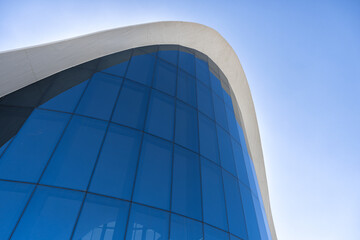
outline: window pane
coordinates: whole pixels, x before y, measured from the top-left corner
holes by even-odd
[[[206,85],[206,86],[210,87],[209,69],[208,66],[207,62],[204,61],[197,58],[196,59],[196,78]]]
[[[248,176],[244,160],[244,158],[240,144],[238,143],[233,139],[232,140],[232,144],[235,162],[236,162],[237,175],[240,181],[244,184],[248,186],[249,186],[249,183]]]
[[[186,216],[200,220],[202,220],[201,197],[200,174],[199,158],[197,154],[182,148],[178,146],[175,146],[174,151],[173,181],[172,188],[173,191],[172,196],[172,211],[179,213]]]
[[[197,99],[198,107],[199,111],[200,111],[205,114],[209,117],[214,120],[215,119],[213,103],[212,97],[211,90],[198,81],[197,84]]]
[[[112,74],[117,76],[124,77],[125,73],[128,63],[128,61],[125,61],[125,62],[118,64],[103,70],[102,71],[106,73]]]
[[[196,110],[178,101],[177,100],[176,115],[175,140],[176,143],[192,150],[198,153],[198,131],[197,112]]]
[[[153,87],[170,95],[175,96],[176,82],[176,77],[177,71],[176,67],[163,61],[159,60],[158,60],[156,65],[155,74],[153,85]]]
[[[217,95],[213,94],[213,99],[215,116],[216,122],[225,129],[228,130],[228,125],[227,120],[225,107],[224,103]]]
[[[152,90],[149,105],[148,113],[146,121],[145,130],[150,133],[169,140],[173,140],[174,130],[174,120],[175,102],[174,98],[160,92],[156,90]]]
[[[231,139],[230,135],[221,128],[222,127],[217,126],[218,143],[219,143],[220,154],[221,166],[235,176],[236,176],[236,168],[234,160]]]
[[[225,205],[224,193],[222,181],[221,171],[220,167],[209,161],[201,157],[201,164],[203,200],[204,222],[208,223],[214,226],[218,227],[227,231],[228,229],[227,223],[227,219]]]
[[[88,194],[86,200],[76,227],[76,230],[74,234],[73,240],[108,240],[123,239],[124,237],[127,218],[129,210],[129,203],[124,201]]]
[[[193,54],[188,53],[180,51],[179,54],[179,67],[181,68],[192,75],[195,76],[195,58]]]
[[[157,240],[168,239],[169,225],[169,213],[151,208],[135,204],[132,204],[129,222],[127,231],[126,240]]]
[[[164,140],[148,135],[144,135],[141,153],[136,180],[134,195],[134,201],[156,207],[162,208],[167,210],[169,209],[170,195],[171,170],[172,154],[172,144]]]
[[[169,51],[158,51],[158,57],[159,57],[175,65],[177,65],[178,61],[178,53],[180,52],[171,50]]]
[[[196,99],[196,84],[195,79],[186,73],[182,71],[179,71],[179,76],[177,84],[177,98],[178,98],[187,103],[195,107],[197,106]]]
[[[224,101],[227,108],[228,107],[229,109],[233,109],[232,99],[231,98],[229,94],[223,89],[222,93],[223,92]]]
[[[18,225],[14,234],[12,237],[13,240],[23,239],[30,240],[57,240],[69,239],[71,235],[83,198],[83,193],[75,191],[39,186],[38,187]]]
[[[94,175],[91,182],[90,191],[102,194],[130,200],[133,186],[134,179],[138,158],[141,139],[141,133],[137,131],[124,127],[113,124],[111,124],[108,131],[104,144],[101,151]]]
[[[122,81],[121,78],[114,77],[104,74],[100,73],[96,73],[92,78],[76,110],[77,113],[84,115],[102,119],[107,120],[110,118]]]
[[[222,88],[220,80],[214,75],[210,72],[210,77],[211,87],[214,93],[216,93],[220,98],[221,99],[223,100],[223,88]]]
[[[37,182],[42,172],[44,167],[49,159],[53,150],[59,139],[70,117],[71,116],[67,114],[42,110],[34,110],[31,115],[20,130],[0,160],[0,178],[32,182]]]
[[[220,164],[219,155],[219,148],[218,144],[216,128],[215,123],[204,115],[200,113],[199,114],[199,123],[200,145],[200,154],[219,164]]]
[[[0,181],[0,239],[8,239],[19,218],[24,207],[27,202],[30,195],[33,190],[34,186],[29,184],[16,183],[10,182]]]
[[[228,220],[229,224],[229,232],[244,239],[247,239],[246,225],[245,222],[242,203],[241,198],[240,192],[237,179],[225,171],[223,171],[223,175],[225,194],[226,203]]]
[[[171,217],[171,227],[170,240],[203,240],[202,223],[174,214],[172,214]]]
[[[229,132],[237,141],[240,141],[239,135],[237,127],[237,121],[235,117],[235,114],[233,108],[231,108],[225,107],[227,115],[228,122]]]
[[[229,240],[229,234],[225,232],[207,225],[208,224],[204,224],[204,228],[205,240]]]
[[[147,104],[150,91],[148,87],[142,85],[132,81],[125,80],[122,88],[113,114],[112,121],[117,123],[136,128],[142,130],[144,125]]]
[[[149,86],[151,86],[152,79],[153,75],[155,59],[155,57],[150,54],[147,54],[143,55],[133,56],[130,62],[129,68],[126,76],[127,78]]]
[[[74,116],[70,123],[49,164],[41,180],[42,184],[52,185],[85,190],[87,187],[98,153],[104,134],[106,126],[106,122],[79,116]]]
[[[0,158],[1,156],[9,144],[12,140],[12,138],[9,139],[9,140],[0,147]]]

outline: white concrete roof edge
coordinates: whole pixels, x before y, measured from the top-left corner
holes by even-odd
[[[277,239],[271,212],[263,155],[255,109],[246,77],[236,53],[229,44],[218,32],[211,28],[197,23],[174,21],[141,24],[102,31],[68,39],[40,45],[8,51],[0,52],[0,97],[61,71],[88,61],[114,53],[129,49],[143,46],[163,44],[176,44],[195,49],[209,56],[219,67],[228,79],[239,105],[242,117],[242,125],[244,130],[249,152],[253,161],[258,180],[271,233],[273,239]]]

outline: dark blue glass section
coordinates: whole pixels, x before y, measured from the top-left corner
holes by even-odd
[[[169,225],[169,213],[159,210],[152,208],[147,207],[136,204],[132,204],[128,226],[126,240],[144,240],[151,239],[162,240],[168,239]]]
[[[171,171],[172,161],[172,144],[164,140],[148,135],[144,135],[141,153],[136,180],[133,200],[137,202],[160,208],[169,210],[170,200]]]
[[[115,77],[100,73],[96,73],[91,80],[83,96],[80,101],[79,105],[76,110],[76,113],[106,120],[109,120],[122,82],[122,78]]]
[[[194,109],[184,104],[177,100],[176,115],[175,138],[176,143],[192,150],[198,153],[198,130],[197,111]]]
[[[216,122],[225,129],[228,130],[228,126],[226,114],[225,105],[224,103],[217,95],[213,94],[213,100],[215,116]]]
[[[202,223],[197,221],[174,214],[171,214],[171,223],[170,240],[203,240],[203,238]]]
[[[178,51],[174,51],[172,50],[170,51],[158,51],[158,57],[159,57],[175,65],[177,65],[178,61],[178,56],[179,52]]]
[[[103,70],[101,71],[103,72],[111,74],[122,77],[126,76],[125,75],[126,70],[128,63],[128,61],[125,61],[125,62],[118,64]]]
[[[108,130],[108,132],[102,148],[96,168],[92,179],[89,191],[102,194],[130,200],[131,196],[138,157],[139,153],[141,138],[141,133],[137,131],[124,127],[113,124],[111,124]]]
[[[81,214],[76,227],[76,230],[72,239],[75,240],[109,240],[124,239],[126,223],[128,215],[129,209],[129,203],[124,201],[88,194],[85,201]]]
[[[129,80],[125,80],[122,88],[113,114],[112,121],[121,124],[142,130],[144,125],[147,104],[150,90],[145,86]]]
[[[0,147],[0,158],[1,156],[9,144],[12,140],[12,138],[10,139],[4,144]]]
[[[225,107],[227,115],[229,131],[232,136],[239,142],[240,142],[240,139],[237,127],[237,120],[236,120],[234,111],[232,107],[231,108]]]
[[[204,240],[229,240],[229,234],[223,231],[210,226],[206,224],[204,224]]]
[[[154,79],[153,83],[153,87],[170,95],[175,96],[176,92],[176,87],[177,69],[176,67],[172,65],[158,59],[156,66]]]
[[[192,75],[195,76],[195,58],[193,54],[188,53],[180,51],[179,54],[179,67],[181,68]]]
[[[89,81],[89,80],[86,81],[81,83],[61,93],[48,101],[40,106],[40,108],[48,109],[67,112],[73,112],[83,92]]]
[[[33,190],[34,186],[29,184],[16,183],[10,182],[0,181],[0,239],[8,239],[20,216],[30,195]]]
[[[41,183],[51,185],[85,190],[87,187],[100,147],[105,132],[106,124],[107,123],[102,121],[78,116],[74,116],[70,123],[53,156],[41,180]]]
[[[211,162],[201,157],[201,170],[202,178],[203,206],[204,222],[222,229],[228,231],[228,226],[225,205],[224,192],[222,180],[222,176],[221,170],[218,166]]]
[[[200,220],[202,220],[201,199],[200,171],[199,155],[175,145],[174,152],[174,158],[172,192],[172,206],[171,211],[179,213],[186,216]]]
[[[186,73],[182,71],[179,71],[177,86],[177,98],[195,107],[197,106],[196,99],[196,83],[195,79]]]
[[[147,55],[143,55],[133,56],[130,62],[130,63],[127,74],[126,73],[126,78],[133,80],[146,85],[151,86],[153,75],[155,61],[155,57],[150,54],[145,54]]]
[[[246,225],[245,222],[243,210],[243,206],[241,201],[241,197],[238,183],[237,179],[224,170],[223,175],[225,194],[226,203],[229,228],[230,233],[240,237],[243,239],[247,239]]]
[[[235,162],[236,163],[237,175],[240,181],[244,184],[248,186],[249,186],[249,183],[248,176],[244,160],[244,157],[242,152],[242,148],[240,144],[233,139],[232,140],[232,145]]]
[[[50,240],[48,239],[58,240],[69,239],[71,235],[83,198],[83,193],[75,191],[38,186],[36,191],[32,198],[11,239],[18,240]]]
[[[212,97],[211,90],[204,85],[198,81],[197,84],[197,96],[198,110],[205,114],[209,117],[214,120],[215,119],[213,103]]]
[[[175,98],[171,97],[156,90],[152,90],[149,105],[147,118],[145,127],[145,131],[158,136],[164,138],[168,140],[172,140],[174,133],[174,120],[175,102]]]
[[[210,87],[210,78],[209,73],[208,63],[204,61],[197,58],[196,59],[196,78],[206,85],[206,86]]]
[[[33,182],[37,182],[59,139],[65,127],[69,120],[70,115],[63,113],[53,112],[42,110],[34,110],[5,152],[0,160],[0,178],[23,181]]]
[[[217,126],[218,143],[219,143],[221,166],[235,176],[236,176],[236,168],[234,159],[233,154],[231,139],[230,135],[221,128],[222,127]]]
[[[221,99],[223,100],[223,88],[222,88],[220,80],[212,73],[210,71],[210,77],[211,87],[215,94],[217,94],[220,98]]]
[[[233,107],[232,100],[228,93],[223,89],[222,89],[224,101],[227,108],[228,107],[229,109],[233,109]]]
[[[204,115],[200,113],[199,114],[199,127],[200,149],[200,154],[219,164],[220,164],[219,155],[219,151],[216,128],[215,123]]]

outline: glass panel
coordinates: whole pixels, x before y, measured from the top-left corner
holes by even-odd
[[[203,206],[204,222],[208,223],[214,226],[218,227],[227,231],[228,229],[226,212],[225,205],[224,193],[222,180],[221,171],[220,167],[209,161],[201,157],[202,188],[203,194]]]
[[[210,77],[211,87],[214,92],[223,100],[223,88],[222,88],[220,80],[214,75],[210,72]]]
[[[232,144],[235,162],[236,162],[237,174],[238,177],[241,182],[248,186],[249,186],[249,182],[246,168],[242,151],[240,144],[238,143],[233,139],[232,140]]]
[[[195,58],[193,54],[188,53],[180,51],[179,54],[179,67],[181,68],[192,75],[195,76]]]
[[[96,73],[91,80],[76,110],[77,113],[84,115],[102,119],[106,120],[110,119],[111,114],[122,82],[121,78],[114,77],[104,74],[100,73]]]
[[[232,99],[231,98],[229,94],[223,89],[223,96],[226,107],[230,108],[228,109],[233,109]]]
[[[86,190],[98,153],[104,134],[107,123],[102,121],[78,116],[74,116],[70,123],[49,164],[40,182],[44,184]]]
[[[67,112],[73,112],[85,88],[89,81],[88,80],[86,81],[81,83],[61,93],[48,101],[40,106],[40,108],[48,109]]]
[[[216,122],[226,130],[228,130],[228,126],[226,114],[225,105],[224,103],[217,95],[213,94],[213,99],[215,116]]]
[[[32,182],[37,182],[42,172],[44,167],[49,159],[53,150],[59,139],[65,127],[69,120],[70,115],[63,113],[53,112],[42,110],[34,110],[17,135],[0,160],[0,178]]]
[[[132,191],[141,140],[141,133],[131,129],[113,124],[110,125],[99,159],[91,183],[89,191],[102,194],[130,200]]]
[[[106,69],[102,70],[103,72],[111,74],[122,77],[125,75],[126,70],[128,63],[128,61],[125,61],[125,62],[115,65]]]
[[[203,238],[202,223],[174,214],[172,214],[171,217],[171,227],[170,240],[203,240]]]
[[[20,216],[27,202],[30,195],[33,190],[34,186],[29,184],[16,183],[10,182],[0,181],[0,239],[8,239]]]
[[[148,135],[144,135],[144,136],[137,174],[133,200],[137,202],[147,204],[151,206],[157,207],[169,210],[170,198],[171,171],[172,157],[172,144],[164,140]]]
[[[38,187],[18,225],[11,239],[16,240],[20,239],[33,240],[57,240],[69,239],[71,235],[83,198],[84,193],[61,189],[38,186]]]
[[[178,59],[178,53],[180,52],[176,51],[158,51],[158,57],[159,57],[165,60],[170,63],[173,63],[171,64],[177,65]]]
[[[10,139],[4,144],[0,147],[0,159],[2,154],[3,153],[9,144],[12,140],[12,138]]]
[[[112,121],[117,123],[136,128],[142,130],[144,125],[147,104],[150,91],[148,87],[142,85],[132,81],[125,80],[122,88],[113,114]]]
[[[147,54],[143,55],[133,56],[131,60],[130,59],[130,63],[128,71],[126,75],[127,78],[149,86],[151,86],[153,75],[155,59],[155,57],[150,54]]]
[[[215,123],[204,115],[200,113],[199,114],[199,124],[200,146],[200,154],[219,164],[220,164],[219,155],[219,148],[217,139],[217,135]]]
[[[169,213],[159,210],[135,204],[132,204],[129,222],[127,231],[126,240],[162,240],[168,239],[169,225]]]
[[[236,176],[236,168],[234,159],[233,154],[231,139],[230,135],[221,128],[222,127],[217,126],[218,143],[219,143],[220,154],[221,166],[235,176]]]
[[[125,229],[128,214],[129,210],[129,203],[124,201],[88,194],[85,202],[79,219],[76,228],[74,235],[73,240],[107,240],[124,239]]]
[[[163,61],[159,60],[158,60],[156,65],[154,81],[153,83],[153,87],[170,95],[175,96],[176,84],[176,80],[177,68],[174,66]]]
[[[207,62],[204,61],[197,58],[196,59],[196,78],[206,85],[206,86],[210,87],[210,83],[209,70]]]
[[[198,107],[199,111],[200,111],[205,114],[209,117],[214,120],[215,119],[213,103],[212,97],[211,90],[198,81],[197,84],[197,99]]]
[[[177,100],[176,115],[175,138],[176,143],[192,150],[198,153],[198,131],[197,112],[196,110],[178,101]]]
[[[197,106],[196,99],[196,84],[195,79],[186,73],[182,71],[179,71],[179,76],[177,84],[177,98],[178,98],[187,103],[195,107]]]
[[[234,114],[233,108],[231,108],[225,107],[227,115],[228,122],[229,132],[239,143],[240,140],[239,135],[237,127],[237,121],[235,117],[235,112]]]
[[[174,152],[173,180],[172,187],[172,211],[179,213],[186,216],[200,220],[202,220],[201,197],[200,175],[199,156],[192,152],[175,145]]]
[[[241,198],[240,192],[237,179],[225,171],[223,171],[223,175],[225,194],[227,213],[229,224],[229,229],[230,233],[234,234],[244,239],[247,239],[246,225],[245,222],[242,203]]]
[[[175,102],[174,98],[160,92],[156,90],[152,90],[151,95],[146,123],[145,127],[145,131],[158,136],[164,138],[168,140],[172,140],[174,133],[174,120]]]
[[[204,224],[204,230],[205,240],[229,240],[229,234],[225,232],[210,226],[206,224]]]

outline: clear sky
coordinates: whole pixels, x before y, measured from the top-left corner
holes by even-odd
[[[166,20],[178,20],[202,23],[215,29],[226,38],[238,55],[245,71],[251,90],[257,114],[264,153],[273,216],[279,240],[305,240],[360,239],[360,34],[360,0],[345,0],[331,1],[313,0],[215,1],[211,0],[201,1],[138,1],[100,1],[82,0],[42,1],[0,0],[0,51],[29,46],[107,29],[146,22]]]

